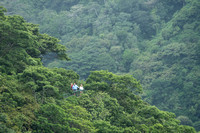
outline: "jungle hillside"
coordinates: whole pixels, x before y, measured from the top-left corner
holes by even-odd
[[[68,132],[132,132],[136,133],[145,132],[183,132],[187,133],[191,132],[200,131],[200,86],[200,0],[194,0],[115,0],[0,0],[0,107],[0,132],[57,132],[61,133]],[[87,91],[81,96],[74,96],[66,97],[66,94],[73,94],[70,88],[72,82],[82,84]]]

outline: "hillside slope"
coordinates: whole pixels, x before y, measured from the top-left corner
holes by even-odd
[[[99,70],[108,70],[115,73],[126,73],[133,74],[141,83],[144,89],[143,99],[147,102],[163,110],[174,112],[182,124],[191,125],[200,131],[199,96],[200,95],[199,88],[199,70],[200,37],[199,29],[200,15],[200,4],[198,0],[164,0],[166,1],[152,0],[148,1],[144,0],[109,0],[105,1],[95,0],[76,0],[72,1],[68,0],[59,1],[45,0],[47,1],[39,0],[28,1],[22,0],[2,0],[0,4],[4,5],[8,10],[8,15],[13,14],[20,14],[27,20],[34,23],[40,24],[40,32],[47,33],[60,39],[62,44],[68,47],[67,54],[72,60],[69,62],[57,60],[54,54],[50,53],[45,55],[43,59],[44,65],[50,67],[60,67],[74,70],[80,75],[81,79],[87,79],[90,71]]]
[[[41,58],[40,55],[48,52],[52,52],[56,53],[57,57],[61,59],[69,59],[65,53],[65,47],[59,44],[57,39],[46,34],[39,34],[37,25],[28,23],[20,16],[4,16],[5,8],[0,7],[0,48],[1,52],[0,61],[1,68],[0,73],[0,133],[10,132],[14,133],[23,132],[31,132],[35,133],[40,132],[46,133],[55,132],[63,133],[74,132],[78,132],[82,133],[89,132],[93,133],[96,132],[127,132],[132,133],[139,132],[180,132],[195,133],[194,128],[187,126],[179,125],[179,121],[175,119],[175,115],[172,113],[161,111],[155,107],[151,106],[143,101],[141,99],[137,94],[142,92],[141,86],[137,80],[130,75],[118,76],[106,71],[96,71],[91,74],[84,85],[88,92],[79,97],[73,96],[64,99],[63,96],[66,93],[72,93],[70,87],[70,82],[78,82],[79,76],[74,72],[56,68],[52,69],[42,66]]]

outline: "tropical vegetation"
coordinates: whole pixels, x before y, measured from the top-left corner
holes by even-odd
[[[1,129],[10,132],[14,131],[21,132],[29,131],[36,132],[122,132],[195,132],[190,126],[193,126],[198,132],[200,129],[200,103],[199,98],[200,94],[199,90],[200,69],[199,65],[200,49],[200,2],[197,0],[167,0],[163,1],[157,0],[114,0],[58,0],[54,1],[50,0],[27,0],[1,0],[0,4],[7,8],[7,14],[5,8],[1,7],[0,16],[0,49],[1,107]],[[69,97],[64,100],[62,96],[66,93],[72,93],[69,86],[70,82],[84,83],[84,87],[89,90],[80,97]],[[61,115],[54,119],[54,114]],[[180,126],[178,120],[184,125],[188,126]],[[165,111],[169,111],[175,113],[176,115]],[[78,113],[75,113],[77,110],[82,110]]]

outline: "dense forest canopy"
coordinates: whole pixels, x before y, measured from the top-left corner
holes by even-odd
[[[127,101],[124,107],[119,96],[127,92],[121,92],[123,87],[119,84],[115,90],[115,82],[119,82],[130,78],[126,77],[106,78],[107,75],[113,75],[107,72],[102,72],[105,76],[102,80],[91,76],[102,76],[89,71],[106,70],[120,74],[130,74],[139,80],[144,90],[142,97],[145,101],[163,110],[174,112],[181,124],[194,126],[198,132],[200,129],[200,103],[199,99],[200,93],[200,65],[200,2],[197,0],[167,0],[163,1],[159,0],[128,0],[124,1],[120,0],[44,0],[1,0],[0,4],[7,8],[6,16],[4,15],[5,9],[1,7],[0,18],[0,37],[1,41],[0,50],[0,66],[2,82],[1,86],[5,86],[12,90],[5,90],[13,95],[6,96],[16,100],[15,95],[24,98],[22,92],[33,96],[26,105],[36,102],[33,107],[37,107],[39,113],[34,114],[38,121],[33,124],[34,118],[30,119],[25,115],[30,128],[34,125],[38,131],[43,129],[50,133],[50,129],[45,129],[46,124],[41,127],[38,126],[47,119],[45,109],[52,108],[58,108],[62,110],[67,107],[77,106],[82,108],[88,113],[87,120],[88,125],[80,125],[82,132],[87,129],[91,132],[97,131],[101,132],[105,131],[110,132],[114,130],[121,132],[125,132],[126,130],[151,131],[151,128],[155,128],[159,131],[166,131],[166,125],[155,125],[155,120],[151,120],[152,125],[144,124],[141,128],[139,123],[144,123],[149,117],[137,116],[138,110],[133,108],[127,109],[129,106],[133,106],[135,102],[133,96],[127,96]],[[77,104],[82,97],[74,99],[75,103],[70,100],[66,103],[57,100],[61,98],[60,94],[66,91],[66,87],[70,82],[75,80],[79,82],[79,75],[81,79],[87,79],[85,86],[90,89],[97,91],[93,86],[99,86],[102,94],[91,91],[85,97],[91,98],[88,102],[94,103],[95,98],[103,95],[109,99],[114,97],[122,110],[129,114],[120,118],[126,118],[128,120],[117,124],[105,116],[97,115],[98,110],[93,111],[94,104],[88,111],[89,105]],[[78,117],[68,112],[62,112],[61,117],[68,114],[72,119]],[[108,109],[106,103],[102,104],[103,115]],[[95,121],[90,117],[106,117],[100,121]],[[78,129],[70,129],[66,126],[61,128],[71,131],[78,131]],[[177,131],[181,128],[177,127],[169,130]],[[72,61],[63,61],[58,59],[65,59],[69,60],[69,56]],[[10,114],[7,114],[11,124],[15,119],[10,120]],[[19,16],[9,16],[15,14],[23,16],[26,20]],[[35,23],[40,26],[28,23],[24,20]],[[68,70],[53,68],[60,67]],[[71,120],[67,119],[65,124],[60,125],[64,125]],[[60,45],[58,38],[64,46]],[[6,125],[9,129],[14,127]],[[49,68],[42,67],[42,64],[43,64]],[[112,88],[116,93],[112,94]],[[53,121],[45,121],[52,124]],[[55,120],[59,123],[63,120]],[[78,75],[71,70],[77,71]],[[111,91],[106,89],[111,87]],[[170,120],[175,117],[170,116]],[[102,128],[103,125],[108,128]],[[67,56],[66,51],[65,45],[67,48]],[[151,106],[147,106],[155,110]],[[153,125],[157,127],[150,127]],[[101,103],[95,103],[97,105]]]

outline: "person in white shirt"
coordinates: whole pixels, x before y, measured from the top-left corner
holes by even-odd
[[[81,94],[82,92],[83,94],[83,90],[84,90],[82,83],[79,88]]]

